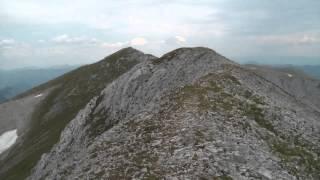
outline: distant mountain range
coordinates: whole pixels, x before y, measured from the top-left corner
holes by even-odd
[[[292,68],[301,70],[312,77],[320,79],[320,58],[316,57],[239,57],[237,58],[236,58],[240,63],[245,64],[265,65],[269,66],[278,67]]]
[[[263,66],[277,69],[287,71],[293,71],[296,73],[300,73],[301,75],[308,76],[311,78],[313,78],[320,79],[320,65],[300,65],[302,66],[296,65],[265,65],[257,63],[250,63],[246,65],[252,65]]]
[[[320,79],[320,65],[307,65],[303,66],[296,66],[296,68],[303,70],[303,71],[311,76],[315,77],[316,78]]]
[[[0,103],[5,101],[17,95],[18,94],[23,92],[42,83],[49,81],[49,80],[61,75],[77,67],[78,66],[58,66],[60,67],[38,68],[29,68],[9,70],[0,70]]]
[[[133,48],[125,48],[96,63],[78,68],[19,95],[11,101],[0,104],[0,133],[17,128],[18,137],[14,145],[9,149],[0,155],[0,179],[10,180],[21,179],[39,180],[46,179],[195,179],[239,180],[256,179],[270,180],[274,179],[289,180],[297,179],[320,180],[320,81],[292,68],[255,65],[240,65],[228,59],[211,49],[203,47],[179,48],[159,57],[143,53]]]

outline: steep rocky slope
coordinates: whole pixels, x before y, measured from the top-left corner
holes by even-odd
[[[30,171],[40,158],[43,153],[47,152],[59,141],[60,133],[65,127],[76,115],[93,97],[98,95],[107,85],[137,64],[144,61],[155,58],[153,56],[144,54],[132,48],[126,48],[94,64],[81,67],[67,74],[35,88],[15,98],[11,101],[0,105],[0,125],[6,124],[5,130],[18,128],[19,137],[15,145],[8,151],[0,155],[0,179],[23,179],[30,175]]]
[[[62,132],[59,141],[48,153],[44,154],[33,169],[29,179],[291,179],[319,179],[320,163],[319,157],[320,147],[320,114],[315,104],[300,98],[297,93],[293,92],[249,68],[238,65],[209,49],[205,48],[181,48],[167,54],[160,58],[143,61],[122,75],[104,88],[101,93],[90,100],[87,104],[65,128]]]

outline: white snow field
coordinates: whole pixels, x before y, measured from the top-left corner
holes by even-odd
[[[33,97],[35,97],[36,98],[44,96],[42,95],[44,94],[39,94]]]
[[[12,146],[15,142],[18,136],[17,135],[17,129],[13,129],[15,130],[11,130],[4,133],[0,136],[0,154]]]

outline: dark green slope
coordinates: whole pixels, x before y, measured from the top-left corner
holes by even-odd
[[[48,96],[43,100],[33,113],[30,126],[26,133],[20,139],[16,145],[12,148],[7,156],[0,163],[0,179],[25,179],[30,173],[30,171],[40,158],[42,154],[49,151],[54,144],[58,142],[61,132],[65,127],[69,121],[73,119],[79,111],[87,104],[90,99],[99,94],[106,85],[114,80],[138,63],[145,60],[154,58],[153,56],[144,54],[132,48],[126,48],[107,57],[101,61],[94,64],[81,67],[62,76],[37,87],[15,98],[16,100],[36,93],[40,93],[50,88],[52,89]]]

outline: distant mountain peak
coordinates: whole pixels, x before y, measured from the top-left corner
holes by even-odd
[[[128,47],[121,49],[106,57],[99,62],[108,62],[113,61],[117,62],[125,60],[128,61],[136,60],[140,62],[145,60],[146,59],[151,59],[156,58],[156,57],[152,55],[146,54],[143,52],[132,47]]]
[[[162,56],[163,57],[174,54],[187,54],[202,53],[206,53],[215,54],[217,53],[213,50],[209,48],[203,47],[181,47],[183,48],[179,48],[174,50],[167,53]]]
[[[219,64],[235,64],[235,63],[222,56],[218,53],[212,49],[204,47],[181,47],[163,55],[163,56],[156,60],[157,63],[166,62],[173,61],[171,60],[178,61],[190,61],[188,62],[197,61],[206,61],[208,60],[213,61]]]
[[[145,54],[143,52],[130,46],[119,50],[118,52],[127,53],[141,53]]]
[[[145,53],[139,50],[132,47],[125,47],[127,48],[123,48],[119,50],[112,54],[113,55],[123,55],[125,56],[134,54],[145,55]]]

